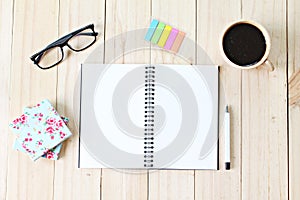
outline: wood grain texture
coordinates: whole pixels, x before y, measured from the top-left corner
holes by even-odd
[[[288,84],[289,91],[288,98],[289,102],[288,102],[290,106],[292,106],[298,104],[299,106],[300,98],[300,70],[297,70],[297,71],[293,73],[289,79]]]
[[[79,81],[80,64],[84,62],[85,58],[96,48],[97,44],[103,42],[103,33],[104,29],[103,22],[105,18],[104,13],[105,0],[97,1],[89,0],[85,1],[75,0],[69,0],[67,1],[60,1],[59,30],[59,35],[62,36],[72,31],[93,23],[95,24],[95,29],[99,34],[96,44],[84,51],[76,53],[70,50],[66,47],[64,49],[68,56],[58,67],[57,103],[58,102],[57,108],[59,113],[72,119],[68,125],[74,135],[64,143],[61,157],[62,158],[55,163],[54,192],[54,199],[99,199],[101,195],[101,170],[97,169],[77,169],[78,157],[78,148],[79,144],[78,140],[79,126],[79,99],[80,79]]]
[[[189,40],[196,41],[196,1],[194,0],[180,1],[176,2],[169,0],[152,0],[152,18],[160,21],[177,29],[186,33],[185,37],[191,39]],[[171,53],[170,51],[166,51],[156,45],[152,45],[151,51],[151,63],[166,64],[196,64],[195,55],[196,51],[195,46],[191,46],[189,55],[191,56],[184,58],[175,54]],[[182,47],[185,45],[181,45],[181,49]]]
[[[220,65],[220,85],[219,93],[220,97],[219,108],[219,167],[220,171],[205,171],[197,170],[195,180],[195,199],[240,199],[242,191],[241,190],[241,117],[241,71],[232,67],[225,63],[220,54],[220,40],[222,33],[228,24],[240,18],[241,14],[240,7],[242,3],[238,0],[232,0],[228,1],[198,1],[197,6],[197,25],[197,41],[200,46],[208,55],[213,63]],[[225,171],[224,166],[224,133],[223,131],[225,106],[227,103],[230,107],[231,119],[231,171]],[[199,64],[203,63],[203,58],[198,56],[197,59],[197,63]]]
[[[299,121],[300,117],[300,109],[299,104],[295,106],[289,106],[289,168],[289,196],[291,200],[300,199],[300,159],[299,155],[300,149],[300,133],[299,135],[300,125]],[[287,17],[288,22],[287,26],[288,34],[288,77],[291,78],[300,68],[300,18],[300,2],[296,0],[288,0],[288,19]],[[298,95],[298,93],[292,95],[289,94],[289,98],[295,95]],[[293,100],[288,103],[291,105],[293,104]],[[297,78],[299,80],[299,73]],[[289,83],[289,87],[291,87]],[[289,89],[289,93],[291,90]]]
[[[9,148],[7,144],[8,140],[8,134],[10,134],[8,129],[9,117],[8,118],[9,112],[9,97],[10,77],[11,55],[12,38],[13,28],[13,1],[8,0],[0,1],[0,20],[1,18],[0,25],[0,60],[2,61],[0,65],[0,83],[1,87],[0,92],[1,93],[0,100],[0,111],[1,109],[0,118],[0,132],[1,134],[0,147],[0,199],[3,200],[6,198],[6,193],[7,187],[6,183],[7,179],[7,165],[8,153],[7,149]]]
[[[159,170],[155,171],[151,171],[149,174],[149,199],[154,200],[164,200],[181,199],[185,200],[194,199],[194,170]]]
[[[147,28],[150,18],[150,0],[143,1],[137,0],[120,1],[116,0],[111,0],[106,2],[106,6],[105,41],[106,39],[105,48],[105,63],[148,63],[150,59],[150,53],[145,49],[135,49],[136,41],[138,35],[141,36],[139,29]],[[105,200],[108,199],[125,199],[140,200],[147,199],[148,192],[147,189],[148,184],[147,171],[141,171],[137,175],[128,171],[122,171],[111,169],[102,169],[102,193],[101,198]],[[125,33],[124,35],[120,36],[121,33]]]
[[[272,72],[262,68],[242,72],[242,151],[243,155],[242,162],[242,195],[243,199],[253,199],[253,194],[255,194],[257,199],[288,199],[288,159],[287,136],[287,79],[286,74],[287,70],[286,49],[286,0],[254,1],[249,1],[243,0],[242,5],[242,18],[250,18],[259,22],[264,25],[270,34],[272,43],[272,49],[270,53],[270,61],[275,65],[275,70]]]
[[[48,70],[46,73],[34,66],[29,58],[32,54],[45,47],[51,40],[57,38],[58,26],[58,5],[56,1],[28,1],[16,0],[14,3],[14,16],[12,56],[10,95],[10,120],[18,116],[22,113],[25,106],[32,106],[44,99],[49,99],[54,106],[56,102],[56,69]],[[53,193],[54,161],[44,159],[40,159],[35,162],[31,161],[29,157],[22,153],[16,151],[11,148],[15,137],[10,131],[8,143],[8,159],[7,190],[6,199],[53,199]]]
[[[143,40],[144,34],[146,34],[147,28],[150,22],[150,0],[142,1],[135,0],[121,1],[114,0],[110,0],[106,3],[105,44],[105,63],[133,63],[137,64],[144,63],[149,63],[150,59],[150,53],[147,47],[139,49],[135,48],[143,44],[147,45],[146,41]],[[139,42],[144,41],[144,43]]]
[[[160,171],[151,171],[149,174],[149,199],[153,200],[174,199],[183,199],[187,200],[194,199],[194,170],[164,170]],[[196,2],[193,0],[179,1],[175,3],[171,0],[152,0],[152,16],[153,18],[172,26],[186,33],[186,37],[188,37],[195,42],[196,36]],[[186,58],[182,58],[172,53],[159,49],[155,46],[152,45],[151,52],[151,63],[178,64],[188,64],[195,63],[195,46],[193,46],[189,49],[191,57]]]
[[[0,0],[0,56],[1,60],[0,77],[1,92],[0,101],[0,130],[2,134],[0,142],[0,200],[34,199],[136,199],[140,200],[149,199],[153,200],[164,199],[264,199],[300,199],[300,136],[299,132],[300,106],[287,106],[287,78],[299,69],[300,56],[300,2],[296,0],[228,0],[189,0],[185,1],[159,0],[129,0],[125,1],[111,0],[81,0],[47,1]],[[150,23],[151,16],[186,32],[188,37],[198,42],[216,64],[221,65],[220,80],[225,94],[224,103],[231,104],[232,114],[232,135],[231,139],[232,163],[232,170],[225,172],[223,162],[223,142],[222,117],[220,114],[220,171],[192,171],[176,170],[145,172],[138,174],[130,174],[108,169],[77,169],[78,143],[78,113],[75,87],[80,64],[104,39],[108,41],[117,35],[132,30],[147,28]],[[11,149],[15,136],[7,127],[8,122],[22,113],[23,107],[32,105],[46,98],[57,107],[59,113],[71,118],[70,127],[75,136],[65,142],[60,160],[55,162],[41,159],[34,163],[26,156]],[[256,20],[266,27],[271,35],[272,43],[270,59],[275,66],[275,71],[269,72],[262,68],[245,71],[237,70],[230,67],[220,58],[218,40],[222,29],[227,23],[241,18]],[[95,23],[96,29],[100,33],[97,43],[87,50],[79,53],[67,51],[68,58],[56,68],[43,71],[34,66],[28,57],[43,48],[58,37],[90,23]],[[128,52],[113,61],[119,63],[174,63],[178,64],[207,63],[201,56],[196,60],[195,55],[185,59],[160,50],[154,50],[152,45],[152,54],[147,48]],[[107,62],[121,51],[125,52],[135,40],[125,35],[120,42],[101,50],[95,62]],[[195,48],[191,48],[191,54],[198,54]]]
[[[115,199],[146,200],[148,195],[147,188],[148,184],[147,183],[147,172],[145,171],[140,171],[139,173],[135,174],[127,170],[106,169],[102,169],[102,192],[101,199],[106,200]]]
[[[299,156],[300,148],[300,140],[299,131],[300,127],[299,123],[300,115],[300,107],[298,106],[297,106],[290,107],[289,112],[290,119],[289,122],[289,196],[291,200],[296,200],[300,198],[300,192],[299,190],[300,186],[300,160]]]

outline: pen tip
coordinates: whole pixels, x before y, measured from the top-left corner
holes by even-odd
[[[229,112],[229,106],[227,104],[226,107],[225,111],[228,112]]]

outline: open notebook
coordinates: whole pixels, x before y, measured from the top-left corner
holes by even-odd
[[[194,66],[190,65],[174,65],[112,64],[108,65],[96,64],[83,64],[81,72],[81,97],[80,130],[79,168],[109,168],[160,169],[217,169],[218,163],[218,66],[211,65],[207,66],[201,65]]]

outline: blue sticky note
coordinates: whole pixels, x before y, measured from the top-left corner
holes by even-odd
[[[150,41],[154,33],[159,22],[158,20],[154,19],[153,19],[148,30],[146,35],[144,39],[148,41]]]

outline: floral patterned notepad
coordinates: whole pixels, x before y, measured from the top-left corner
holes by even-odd
[[[58,145],[66,139],[72,135],[72,134],[65,124],[63,119],[59,116],[57,112],[53,107],[48,100],[44,100],[32,108],[25,108],[24,113],[21,117],[16,119],[9,125],[17,135],[16,144],[16,148],[20,149],[30,156],[32,160],[36,160],[45,154],[48,158],[48,152],[50,153],[49,158],[53,158],[55,157],[54,153],[60,150],[61,146],[57,146]],[[58,149],[55,149],[52,151],[49,150],[53,149],[56,145]]]
[[[51,149],[46,153],[41,157],[46,158],[52,160],[58,160],[58,158],[60,151],[62,147],[62,144],[60,144],[58,145],[52,149]],[[13,148],[16,150],[20,151],[24,153],[28,152],[24,149],[22,145],[17,141],[15,141]]]
[[[62,143],[51,149],[41,157],[46,158],[52,160],[57,160],[61,149],[62,147]],[[15,119],[14,122],[15,124],[18,124],[19,121],[19,126],[13,126],[14,128],[14,133],[17,130],[19,133],[20,127],[25,125],[20,122],[25,121],[21,119],[23,119],[26,117],[23,115],[20,117]],[[15,140],[13,148],[16,150],[21,151],[21,152],[26,153],[26,151],[22,146],[17,140]],[[61,116],[61,118],[67,126],[69,119],[65,117]],[[40,145],[42,145],[42,143],[37,143]],[[19,129],[16,129],[18,127]]]

